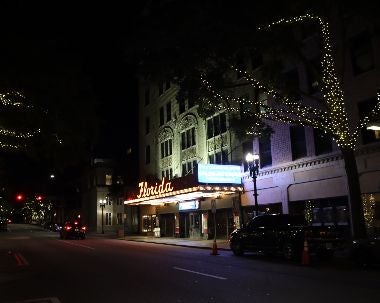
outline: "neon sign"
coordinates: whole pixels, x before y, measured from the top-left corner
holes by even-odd
[[[165,178],[163,178],[161,184],[156,183],[155,186],[148,186],[148,182],[141,182],[140,181],[139,186],[140,191],[136,198],[145,198],[150,196],[159,195],[166,193],[172,192],[174,189],[171,184],[171,182],[165,182]]]

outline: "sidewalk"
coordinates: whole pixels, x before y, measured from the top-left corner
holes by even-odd
[[[114,232],[106,232],[103,234],[93,232],[95,233],[89,233],[88,236],[92,237],[111,238],[129,241],[142,242],[153,243],[158,244],[178,246],[187,247],[191,247],[205,249],[212,249],[214,240],[197,240],[185,238],[164,237],[144,236],[140,235],[124,236],[120,236]],[[229,241],[225,239],[216,239],[217,248],[220,250],[230,250]]]
[[[124,239],[128,241],[144,242],[160,244],[169,245],[181,246],[186,247],[192,247],[206,249],[212,249],[214,240],[195,240],[182,238],[164,237],[139,236],[125,236]],[[218,239],[216,240],[217,248],[220,250],[230,250],[229,244],[228,240]]]

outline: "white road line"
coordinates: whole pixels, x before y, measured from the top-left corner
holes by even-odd
[[[54,297],[50,297],[48,298],[41,298],[29,300],[23,301],[19,301],[13,303],[61,303],[61,302],[58,298]]]
[[[95,250],[95,248],[88,246],[79,244],[75,244],[71,242],[67,241],[61,241],[61,243],[69,244],[69,245],[81,247],[93,250]]]
[[[223,280],[227,280],[227,278],[219,276],[203,273],[199,272],[186,269],[177,267],[173,267],[173,269],[179,270],[192,273],[205,276],[217,279]]]

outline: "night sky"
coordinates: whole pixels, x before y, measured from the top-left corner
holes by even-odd
[[[98,143],[94,151],[94,155],[100,157],[111,157],[122,158],[127,156],[127,149],[136,145],[136,100],[137,96],[134,64],[125,60],[125,48],[128,43],[134,42],[127,40],[133,28],[134,21],[141,9],[141,3],[132,6],[128,1],[118,1],[114,3],[87,1],[1,1],[0,6],[1,15],[0,22],[0,35],[2,40],[0,44],[0,75],[2,82],[9,77],[9,84],[17,83],[17,77],[26,74],[33,78],[39,78],[41,70],[50,69],[57,73],[67,70],[67,66],[79,71],[90,84],[96,99],[99,117],[100,133]],[[26,183],[40,163],[30,163],[25,157],[14,162],[13,177],[19,175],[20,183]],[[33,91],[33,87],[28,87],[29,91]],[[41,168],[41,175],[46,172]]]

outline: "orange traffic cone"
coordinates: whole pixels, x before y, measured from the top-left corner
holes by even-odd
[[[302,255],[302,265],[310,265],[310,258],[308,245],[308,241],[306,240],[304,240],[304,247]]]
[[[217,248],[217,244],[215,238],[213,243],[211,255],[218,255]]]

